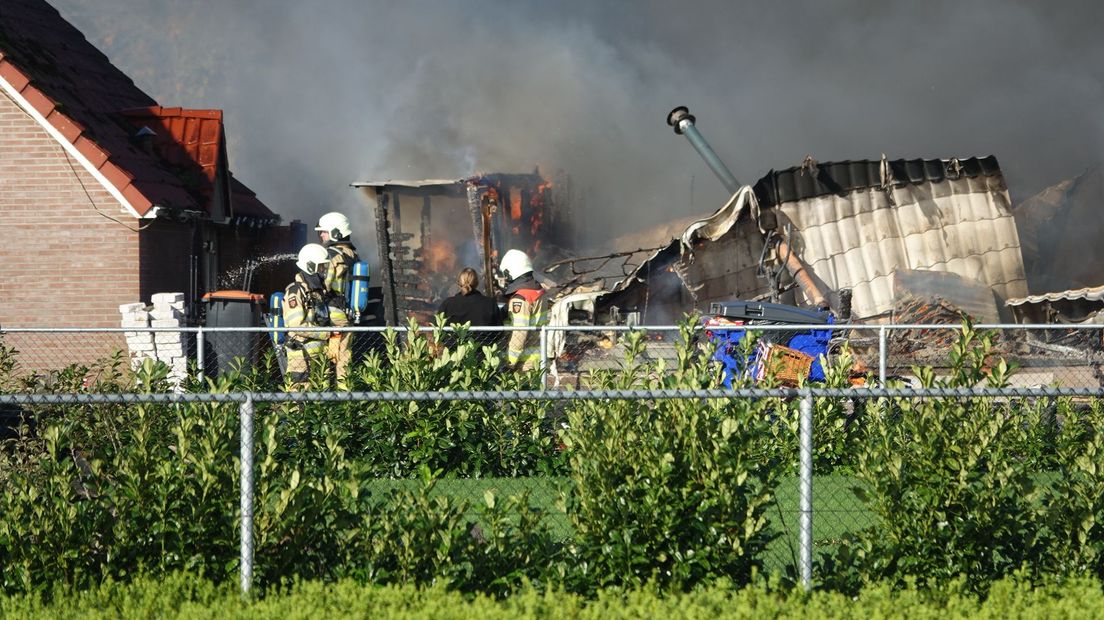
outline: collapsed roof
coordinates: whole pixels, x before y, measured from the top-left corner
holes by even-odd
[[[900,270],[944,272],[986,284],[1002,299],[1026,296],[1027,284],[1017,231],[1004,178],[995,157],[980,158],[869,160],[822,163],[808,160],[804,165],[768,173],[753,186],[744,186],[716,213],[689,226],[680,237],[643,262],[634,272],[596,302],[598,313],[615,306],[621,310],[636,309],[645,323],[666,322],[693,308],[707,310],[711,301],[761,298],[799,304],[810,302],[778,266],[786,260],[770,242],[775,237],[785,238],[814,281],[830,294],[833,305],[839,304],[838,291],[852,290],[851,307],[856,320],[887,318],[894,308],[894,274]]]

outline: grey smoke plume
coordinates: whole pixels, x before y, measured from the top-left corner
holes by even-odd
[[[53,0],[60,11],[162,104],[225,109],[234,172],[285,218],[312,220],[330,208],[351,211],[367,237],[372,229],[368,205],[348,184],[359,179],[458,177],[481,171],[565,170],[581,190],[593,237],[601,238],[718,207],[725,193],[690,147],[663,124],[667,110],[684,103],[699,117],[699,127],[743,183],[752,182],[769,169],[797,165],[808,154],[821,161],[864,158],[998,155],[1017,201],[1100,160],[1104,145],[1104,37],[1098,36],[1104,5],[1097,2],[1012,3],[1007,1],[895,3],[868,0],[793,3],[733,2],[470,0],[452,2],[333,0],[307,2],[288,0]]]

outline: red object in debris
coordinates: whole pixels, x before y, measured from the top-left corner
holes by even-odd
[[[745,321],[741,320],[729,319],[717,316],[705,318],[703,325],[705,328],[705,334],[707,338],[712,338],[714,334],[709,328],[714,327],[740,326],[745,325]]]

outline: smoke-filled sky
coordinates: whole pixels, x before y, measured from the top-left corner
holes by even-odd
[[[375,0],[52,0],[55,7],[162,105],[225,109],[234,173],[286,219],[312,220],[329,209],[346,209],[369,228],[368,204],[348,183],[359,180],[460,177],[482,171],[565,170],[583,194],[595,237],[628,232],[677,217],[712,211],[723,203],[725,192],[684,138],[674,135],[663,120],[672,107],[686,104],[698,118],[698,127],[742,182],[751,183],[771,168],[793,167],[808,154],[819,160],[997,155],[1016,201],[1104,159],[1104,2],[890,2],[871,0],[789,2],[528,0],[383,1]]]

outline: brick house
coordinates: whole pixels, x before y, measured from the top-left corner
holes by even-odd
[[[119,304],[148,299],[157,291],[184,291],[192,311],[204,293],[219,288],[218,277],[250,256],[296,250],[306,233],[302,225],[280,226],[280,218],[230,173],[222,111],[160,107],[44,0],[4,0],[0,12],[0,240],[0,264],[0,327],[119,326]],[[253,289],[265,294],[283,287],[287,275],[271,273]]]

